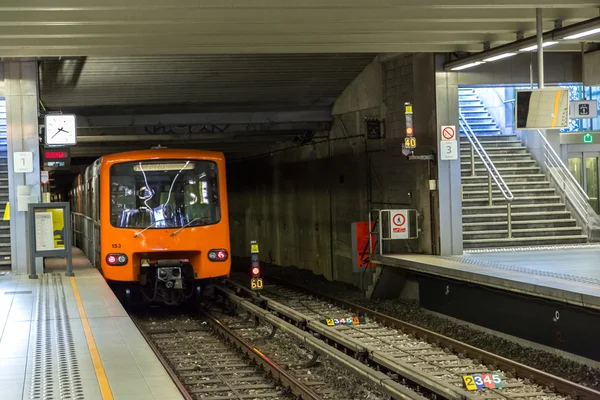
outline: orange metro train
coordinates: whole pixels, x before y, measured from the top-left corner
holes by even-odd
[[[230,270],[230,240],[225,163],[224,154],[217,152],[158,148],[149,150],[133,151],[103,156],[86,168],[84,173],[77,176],[69,196],[73,213],[73,232],[74,244],[81,248],[91,262],[113,287],[118,287],[119,295],[135,298],[141,297],[143,301],[179,304],[195,296],[209,279],[229,276]]]

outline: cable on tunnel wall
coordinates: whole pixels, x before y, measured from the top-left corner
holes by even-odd
[[[339,138],[321,140],[307,143],[299,145],[296,145],[263,153],[246,157],[233,159],[228,162],[232,163],[235,162],[239,162],[266,156],[270,156],[276,153],[299,148],[306,146],[310,146],[315,145],[337,141],[350,139],[355,138],[364,137],[363,133],[358,135],[356,135]]]

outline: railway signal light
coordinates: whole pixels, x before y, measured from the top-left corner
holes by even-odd
[[[263,285],[262,278],[260,278],[260,270],[259,253],[259,249],[258,245],[256,241],[252,241],[251,244],[251,287],[253,290],[262,289]]]

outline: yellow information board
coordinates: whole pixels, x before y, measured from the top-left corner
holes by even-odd
[[[52,223],[53,221],[54,245],[54,249],[64,249],[65,245],[65,240],[64,217],[64,213],[62,209],[50,209],[53,218]]]

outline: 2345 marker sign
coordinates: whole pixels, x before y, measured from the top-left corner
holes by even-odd
[[[331,319],[329,318],[321,320],[321,322],[329,326],[348,325],[357,325],[365,323],[365,319],[362,317],[350,317],[346,318],[337,318]]]
[[[499,374],[477,374],[473,375],[469,375],[463,376],[463,380],[466,388],[470,391],[475,391],[480,389],[489,388],[493,389],[494,388],[498,389],[504,387],[504,385],[501,379]]]

